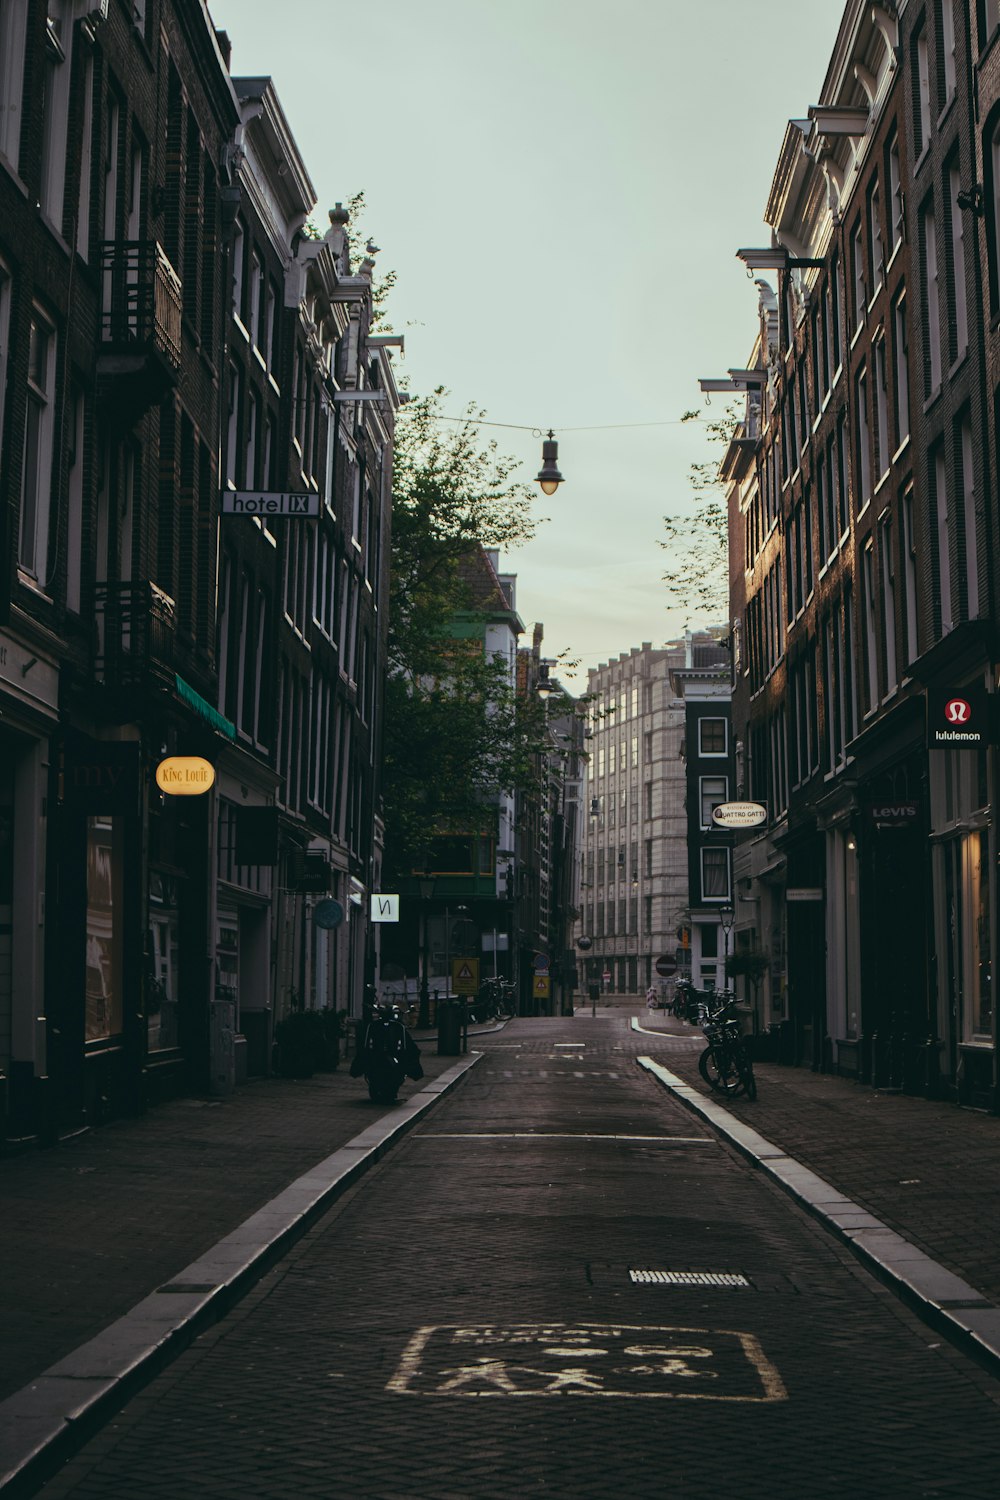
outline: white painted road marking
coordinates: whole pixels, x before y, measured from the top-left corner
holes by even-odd
[[[762,1404],[788,1400],[782,1380],[753,1335],[732,1330],[616,1324],[431,1325],[416,1330],[385,1390],[396,1394],[462,1398],[579,1396],[633,1399],[671,1399]]]

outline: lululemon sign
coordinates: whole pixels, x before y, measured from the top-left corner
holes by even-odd
[[[928,694],[928,748],[955,749],[977,749],[990,743],[989,722],[990,697],[981,683],[963,685],[959,690],[951,688]]]

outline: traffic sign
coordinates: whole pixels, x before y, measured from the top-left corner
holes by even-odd
[[[536,952],[533,961],[533,968],[536,973],[544,973],[548,971],[550,964],[549,956],[540,952]]]
[[[338,926],[343,922],[345,913],[343,905],[338,901],[331,898],[322,900],[316,904],[313,910],[313,920],[316,926],[325,930],[330,930]]]
[[[548,999],[550,994],[550,980],[547,973],[538,973],[536,972],[533,977],[533,994],[534,998],[543,999]]]
[[[475,958],[460,958],[452,960],[452,987],[455,993],[461,995],[477,994],[479,987],[479,960]]]
[[[656,973],[662,977],[672,977],[676,972],[677,968],[677,964],[673,956],[669,955],[664,955],[656,959],[655,966]]]
[[[610,981],[612,976],[609,969],[605,968],[602,974],[602,978],[606,981]]]

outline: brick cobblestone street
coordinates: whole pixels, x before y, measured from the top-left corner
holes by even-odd
[[[118,1413],[40,1492],[48,1500],[134,1500],[134,1496],[363,1497],[379,1500],[449,1500],[541,1494],[563,1497],[684,1496],[735,1489],[742,1496],[994,1497],[1000,1468],[1000,1383],[921,1323],[838,1242],[635,1064],[646,1053],[687,1077],[698,1053],[697,1033],[658,1037],[632,1031],[627,1010],[605,1015],[517,1021],[478,1042],[482,1061],[224,1317]],[[948,1127],[980,1174],[995,1170],[997,1121],[888,1096],[871,1106],[857,1085],[765,1068],[752,1125],[873,1207],[931,1248],[950,1222],[953,1263],[969,1276],[989,1258],[989,1225],[977,1246],[960,1176],[910,1199],[923,1132]],[[746,1285],[647,1283],[630,1271],[739,1275]]]

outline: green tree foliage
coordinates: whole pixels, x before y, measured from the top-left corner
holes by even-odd
[[[499,453],[495,442],[483,440],[478,424],[483,414],[471,406],[457,425],[445,421],[442,412],[443,390],[405,406],[398,419],[394,474],[388,674],[385,703],[383,804],[386,827],[386,867],[396,877],[424,867],[435,833],[480,831],[492,826],[497,795],[530,786],[538,774],[538,756],[543,748],[545,707],[534,695],[518,694],[507,661],[486,654],[482,644],[486,618],[473,600],[465,564],[478,547],[510,549],[534,535],[533,492],[513,478],[516,461]]]
[[[683,609],[690,620],[725,616],[728,612],[728,521],[719,470],[721,456],[742,419],[736,406],[729,404],[721,416],[704,423],[706,434],[715,451],[710,460],[690,466],[691,486],[696,506],[663,517],[665,537],[658,543],[669,555],[668,567],[663,577],[670,606]],[[702,420],[697,410],[682,414],[682,421]]]
[[[461,423],[452,424],[442,418],[444,391],[441,387],[429,396],[410,402],[398,418],[394,459],[392,535],[392,587],[389,649],[390,669],[412,678],[435,673],[442,632],[451,617],[471,605],[468,592],[460,577],[460,562],[477,543],[485,548],[510,549],[531,539],[536,529],[532,490],[512,478],[518,461],[500,454],[496,442],[483,440],[478,424],[484,414],[470,404]]]

